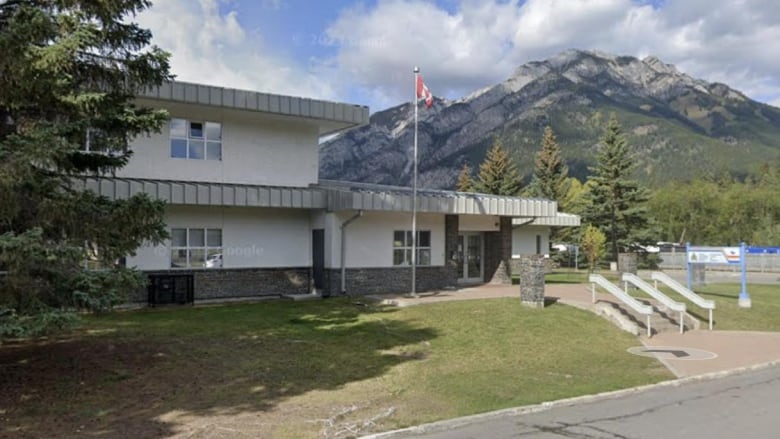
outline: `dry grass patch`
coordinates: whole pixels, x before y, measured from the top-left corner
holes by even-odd
[[[442,303],[401,309],[370,306],[350,299],[333,299],[319,302],[281,302],[197,308],[174,308],[120,313],[88,319],[83,329],[62,340],[0,346],[0,436],[27,437],[222,437],[325,438],[348,437],[479,412],[650,383],[672,377],[657,361],[628,354],[626,349],[638,341],[591,313],[556,304],[540,311],[521,307],[516,298]]]

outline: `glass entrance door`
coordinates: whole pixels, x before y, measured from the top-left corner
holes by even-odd
[[[458,280],[462,282],[481,282],[483,278],[483,237],[481,233],[465,233],[458,236]]]

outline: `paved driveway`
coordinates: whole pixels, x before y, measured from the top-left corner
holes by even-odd
[[[453,430],[420,435],[394,436],[401,437],[431,439],[468,439],[487,438],[498,439],[521,438],[610,438],[633,439],[680,438],[695,439],[738,438],[776,438],[780,436],[780,365],[714,380],[688,382],[679,386],[663,386],[617,398],[605,399],[594,402],[553,408],[545,411],[522,415],[508,415],[476,422]]]

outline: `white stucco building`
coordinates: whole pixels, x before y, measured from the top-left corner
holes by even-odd
[[[166,220],[172,239],[160,246],[143,246],[125,263],[148,273],[152,281],[148,297],[143,293],[132,300],[157,302],[251,297],[316,292],[327,294],[357,294],[410,291],[412,191],[408,188],[319,180],[318,175],[318,140],[322,136],[368,123],[368,107],[179,82],[171,82],[137,97],[138,105],[168,109],[172,120],[159,134],[138,138],[130,145],[134,153],[128,165],[111,178],[86,178],[85,187],[115,199],[142,192],[166,202]],[[557,213],[557,205],[552,201],[420,189],[417,200],[418,215],[417,290],[451,287],[464,282],[508,282],[512,256],[547,252],[550,226],[579,226],[579,217]]]

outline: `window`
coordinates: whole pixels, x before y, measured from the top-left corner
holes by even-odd
[[[96,244],[85,240],[84,246],[85,254],[82,265],[85,270],[90,270],[94,271],[99,270],[107,270],[113,268],[122,267],[122,268],[126,267],[126,257],[120,257],[111,262],[104,261],[100,259],[100,250]]]
[[[218,268],[222,267],[222,229],[195,228],[173,228],[171,231],[171,268]]]
[[[541,249],[542,245],[541,246],[542,239],[541,235],[536,235],[536,254],[540,254],[542,253]]]
[[[412,231],[394,231],[393,250],[393,265],[411,265],[412,235]],[[431,231],[417,231],[417,243],[416,241],[417,252],[416,265],[431,265]]]
[[[85,135],[85,141],[82,151],[87,152],[115,156],[121,156],[123,151],[119,151],[114,147],[112,149],[111,140],[102,129],[94,128],[87,128]]]
[[[216,160],[218,161],[222,159],[222,128],[220,123],[214,122],[208,122],[192,121],[174,118],[170,122],[170,149],[171,157],[176,158],[184,158],[200,160]]]

